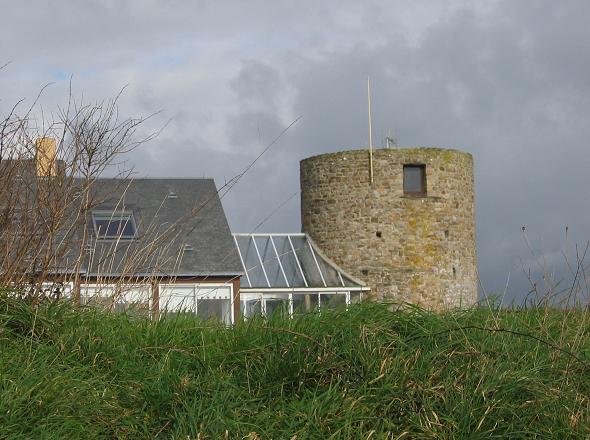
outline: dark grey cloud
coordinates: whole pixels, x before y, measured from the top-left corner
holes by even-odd
[[[128,157],[142,176],[214,176],[219,187],[243,171],[274,138],[299,115],[303,116],[256,164],[223,199],[233,230],[250,232],[262,222],[261,231],[299,231],[298,161],[306,156],[367,145],[366,76],[372,76],[375,143],[392,128],[401,146],[445,146],[473,152],[476,164],[478,250],[481,282],[487,292],[502,293],[510,273],[506,299],[523,298],[528,290],[527,269],[543,284],[541,268],[558,278],[572,276],[564,260],[575,261],[575,245],[582,247],[589,237],[586,171],[589,167],[590,54],[590,4],[581,0],[554,2],[547,0],[448,1],[290,2],[166,2],[154,1],[111,1],[10,4],[3,9],[0,60],[14,61],[0,76],[1,110],[22,97],[32,99],[43,83],[56,82],[41,98],[45,110],[64,102],[71,74],[76,95],[92,100],[111,96],[127,84],[120,111],[133,117],[163,110],[145,126],[146,133],[171,120],[159,138]]]

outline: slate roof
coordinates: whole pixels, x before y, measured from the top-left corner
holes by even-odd
[[[93,194],[100,202],[93,210],[112,210],[133,213],[137,229],[137,237],[132,240],[96,240],[90,214],[85,221],[93,236],[86,249],[85,271],[92,276],[142,275],[177,276],[191,277],[202,276],[240,276],[243,272],[240,261],[214,181],[208,178],[193,179],[157,178],[119,179],[100,178],[92,184]],[[80,240],[83,229],[81,223],[77,235]]]

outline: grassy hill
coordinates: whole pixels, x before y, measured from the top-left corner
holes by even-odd
[[[243,322],[230,329],[180,316],[155,322],[92,310],[74,311],[67,303],[35,307],[0,295],[0,438],[124,438],[229,439],[422,438],[588,438],[590,434],[590,314],[584,310],[567,312],[545,309],[509,311],[477,309],[436,315],[417,309],[393,312],[383,305],[366,304],[335,312],[304,316],[293,320],[277,317]]]

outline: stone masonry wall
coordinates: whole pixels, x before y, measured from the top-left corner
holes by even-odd
[[[374,184],[369,183],[369,150],[356,150],[319,155],[301,161],[300,168],[302,227],[330,258],[343,268],[368,284],[375,299],[405,301],[435,310],[472,305],[477,299],[473,161],[471,154],[453,150],[433,148],[374,149],[373,154]],[[427,197],[404,196],[403,188],[403,164],[424,164],[426,169]]]

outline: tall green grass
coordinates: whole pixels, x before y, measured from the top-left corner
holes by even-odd
[[[383,305],[366,304],[343,310],[288,319],[277,316],[268,320],[254,319],[230,329],[181,316],[156,322],[92,310],[73,310],[68,304],[54,303],[35,307],[0,295],[0,438],[78,438],[272,439],[376,438],[516,438],[588,438],[590,434],[590,355],[588,311],[565,312],[547,309],[512,311],[474,309],[435,315],[416,308],[394,311]]]

